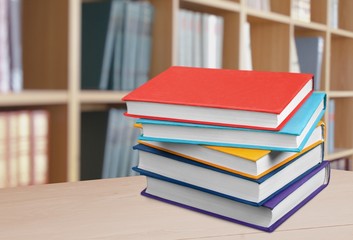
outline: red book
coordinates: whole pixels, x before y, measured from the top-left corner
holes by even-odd
[[[127,116],[142,118],[167,120],[215,125],[241,127],[275,130],[279,130],[313,91],[313,75],[296,73],[248,71],[183,67],[171,67],[132,92],[121,99],[127,103]]]

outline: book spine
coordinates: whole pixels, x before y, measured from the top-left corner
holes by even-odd
[[[21,91],[23,87],[23,81],[22,60],[22,56],[21,33],[21,0],[9,0],[9,27],[10,43],[11,65],[11,75],[10,86],[12,91],[17,92]]]
[[[18,181],[20,186],[26,186],[30,184],[31,182],[30,175],[30,112],[28,111],[20,111],[18,114],[18,122],[19,120],[18,126],[19,130],[18,139],[17,145],[18,143]]]
[[[114,44],[116,35],[117,15],[118,2],[114,0],[111,4],[109,21],[108,24],[108,28],[105,41],[104,51],[102,65],[101,69],[100,82],[99,88],[103,90],[104,90],[108,89],[110,76],[109,75],[112,64],[113,55],[114,49]]]
[[[335,129],[335,101],[334,99],[330,99],[329,101],[328,112],[328,132],[327,137],[328,151],[329,153],[333,153],[335,148],[335,140],[334,142],[335,135],[334,127]]]
[[[8,145],[7,138],[7,122],[6,117],[7,119],[7,114],[5,113],[0,113],[0,188],[3,188],[7,186],[7,149]]]
[[[0,92],[9,92],[10,88],[10,51],[9,53],[10,46],[9,39],[9,35],[8,18],[9,20],[8,11],[8,1],[6,0],[0,0]]]
[[[30,131],[31,135],[31,178],[32,176],[31,184],[43,184],[48,182],[48,145],[49,133],[48,129],[49,121],[49,115],[47,111],[41,110],[36,110],[31,112],[30,120],[31,127]]]

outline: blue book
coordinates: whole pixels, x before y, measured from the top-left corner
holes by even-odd
[[[258,179],[254,179],[230,172],[208,165],[166,152],[140,144],[133,147],[139,151],[139,165],[134,170],[144,175],[153,176],[168,181],[173,182],[197,189],[252,205],[260,205],[279,191],[304,176],[306,172],[315,167],[323,161],[323,143],[307,152],[303,153],[294,160],[278,168]]]
[[[224,146],[283,151],[301,152],[308,139],[322,117],[326,108],[326,93],[314,92],[280,131],[261,130],[245,128],[237,128],[198,124],[185,123],[168,121],[141,119],[137,120],[136,123],[142,125],[143,133],[139,138],[141,140],[167,142]]]
[[[322,63],[324,48],[324,41],[323,37],[296,37],[295,39],[298,58],[299,63],[300,67],[300,71],[303,73],[309,73],[314,74],[314,90],[320,90]]]

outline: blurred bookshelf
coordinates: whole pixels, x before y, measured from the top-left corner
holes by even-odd
[[[296,53],[291,44],[296,37],[321,37],[323,41],[323,51],[320,82],[320,91],[327,92],[327,102],[333,99],[335,103],[334,120],[334,141],[332,152],[325,148],[325,158],[331,160],[342,158],[353,160],[353,126],[350,121],[353,116],[353,69],[348,66],[353,63],[353,2],[349,0],[339,0],[336,26],[332,26],[332,0],[311,0],[309,21],[295,18],[293,8],[294,0],[273,0],[263,1],[267,6],[263,8],[254,7],[246,0],[149,0],[154,9],[154,19],[151,30],[152,40],[149,79],[173,65],[178,65],[180,42],[178,36],[180,9],[223,17],[223,37],[221,51],[221,68],[236,69],[248,69],[244,58],[246,54],[244,26],[248,22],[250,29],[251,59],[253,70],[277,71],[292,71],[292,60]],[[108,108],[112,106],[125,107],[121,99],[129,91],[89,89],[81,89],[81,48],[82,5],[91,2],[101,2],[97,0],[22,0],[22,40],[23,62],[23,91],[14,93],[0,93],[0,111],[44,109],[49,113],[48,124],[48,182],[80,181],[81,157],[81,115],[90,109],[101,108]],[[324,117],[328,133],[330,130],[329,105]]]

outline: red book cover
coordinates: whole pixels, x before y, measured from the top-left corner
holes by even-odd
[[[197,68],[189,67],[171,67],[124,97],[123,101],[145,102],[202,107],[238,110],[265,113],[280,114],[287,106],[298,94],[313,78],[313,74],[307,74],[280,72],[272,72],[250,71],[218,69]],[[191,122],[210,122],[207,119],[199,121],[191,120]],[[294,108],[293,113],[303,101],[302,99]],[[304,99],[308,97],[312,91],[313,87],[311,86],[311,91],[305,95]],[[150,118],[166,118],[162,116],[152,116],[151,114]],[[137,115],[128,111],[127,115]],[[190,121],[187,119],[178,119],[182,121]],[[148,114],[143,114],[148,118]],[[220,125],[229,125],[227,124],[217,124]]]

